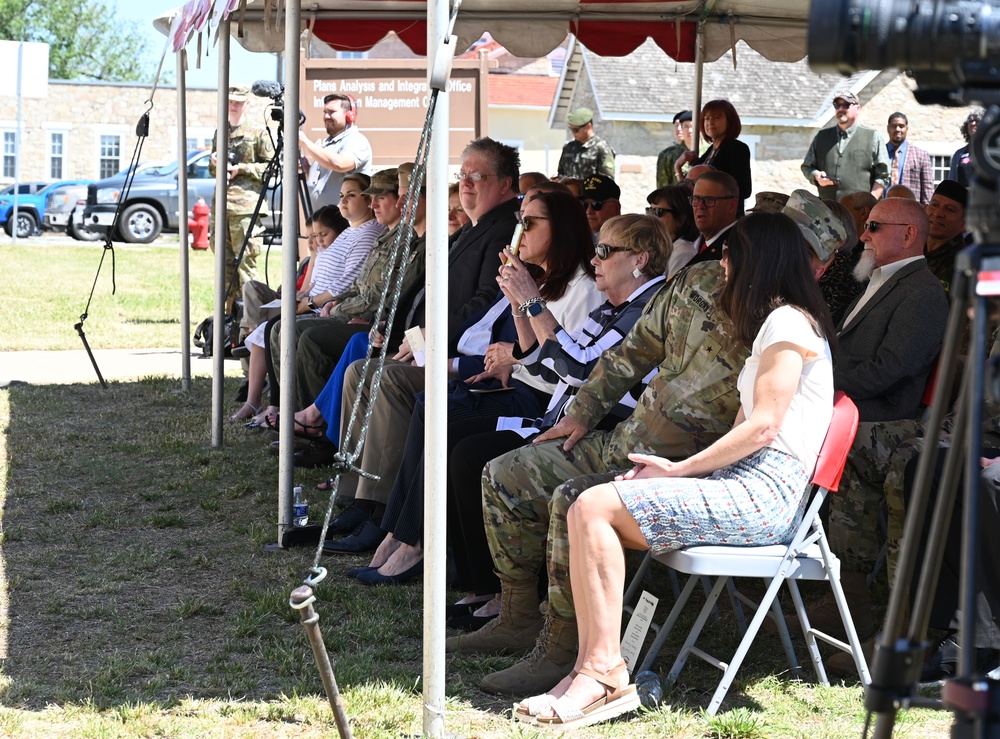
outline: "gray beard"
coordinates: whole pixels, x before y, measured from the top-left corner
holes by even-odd
[[[853,271],[853,275],[856,281],[861,282],[867,282],[870,278],[876,267],[874,253],[866,249],[862,253],[860,258]]]

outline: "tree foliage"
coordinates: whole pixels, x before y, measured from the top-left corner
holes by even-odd
[[[107,5],[104,0],[0,0],[0,39],[49,43],[49,78],[68,80],[139,81],[151,80],[155,69],[148,60],[145,36],[136,22],[120,18],[115,8]]]

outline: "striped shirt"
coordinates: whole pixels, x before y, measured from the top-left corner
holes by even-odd
[[[346,290],[360,273],[362,266],[376,239],[386,228],[372,218],[357,227],[350,227],[341,233],[329,247],[317,255],[313,275],[313,281],[310,291],[310,298],[327,291],[336,296]]]

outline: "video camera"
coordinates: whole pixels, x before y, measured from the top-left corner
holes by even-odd
[[[269,98],[273,101],[270,110],[271,119],[283,125],[284,111],[284,102],[282,98],[284,91],[284,85],[278,82],[269,80],[259,80],[252,83],[251,92],[256,96]],[[304,125],[306,118],[304,113],[301,109],[299,112],[299,127]]]

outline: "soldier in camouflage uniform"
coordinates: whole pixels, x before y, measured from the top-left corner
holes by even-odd
[[[606,352],[558,425],[538,438],[546,441],[518,449],[491,462],[484,471],[484,515],[489,543],[503,588],[501,615],[478,631],[447,642],[449,651],[482,652],[526,650],[538,642],[532,655],[507,670],[486,677],[481,685],[488,691],[512,693],[548,689],[568,673],[576,654],[576,623],[569,588],[565,512],[576,493],[631,468],[627,453],[638,451],[685,458],[729,431],[740,404],[735,382],[748,353],[732,336],[715,303],[725,284],[721,264],[711,260],[682,271],[647,306],[646,311],[620,345]],[[624,393],[650,373],[654,373],[632,416],[610,431],[591,431]],[[549,571],[549,609],[544,632],[538,610],[537,574],[547,559]]]
[[[657,159],[656,176],[656,187],[661,188],[678,182],[674,165],[681,155],[690,150],[693,144],[692,140],[693,128],[691,110],[684,110],[674,116],[673,123],[676,142],[660,152]]]
[[[233,301],[242,294],[242,285],[256,278],[256,260],[262,244],[261,235],[264,229],[259,220],[253,226],[254,234],[250,239],[238,270],[238,279],[230,288],[236,258],[251,226],[251,218],[265,184],[262,177],[275,151],[268,129],[258,127],[245,120],[245,112],[250,91],[247,85],[235,85],[229,88],[228,183],[226,202],[227,222],[227,239],[226,248],[230,256],[226,263],[227,312],[231,312]],[[209,172],[215,177],[217,164],[217,131],[213,141]],[[217,206],[217,199],[213,204],[210,227],[213,252],[215,248],[215,217]],[[260,219],[269,213],[265,199],[259,214]]]
[[[599,174],[615,178],[615,153],[609,144],[594,133],[592,120],[594,115],[590,109],[580,108],[567,115],[567,121],[573,139],[564,145],[558,166],[557,176],[582,179]]]

